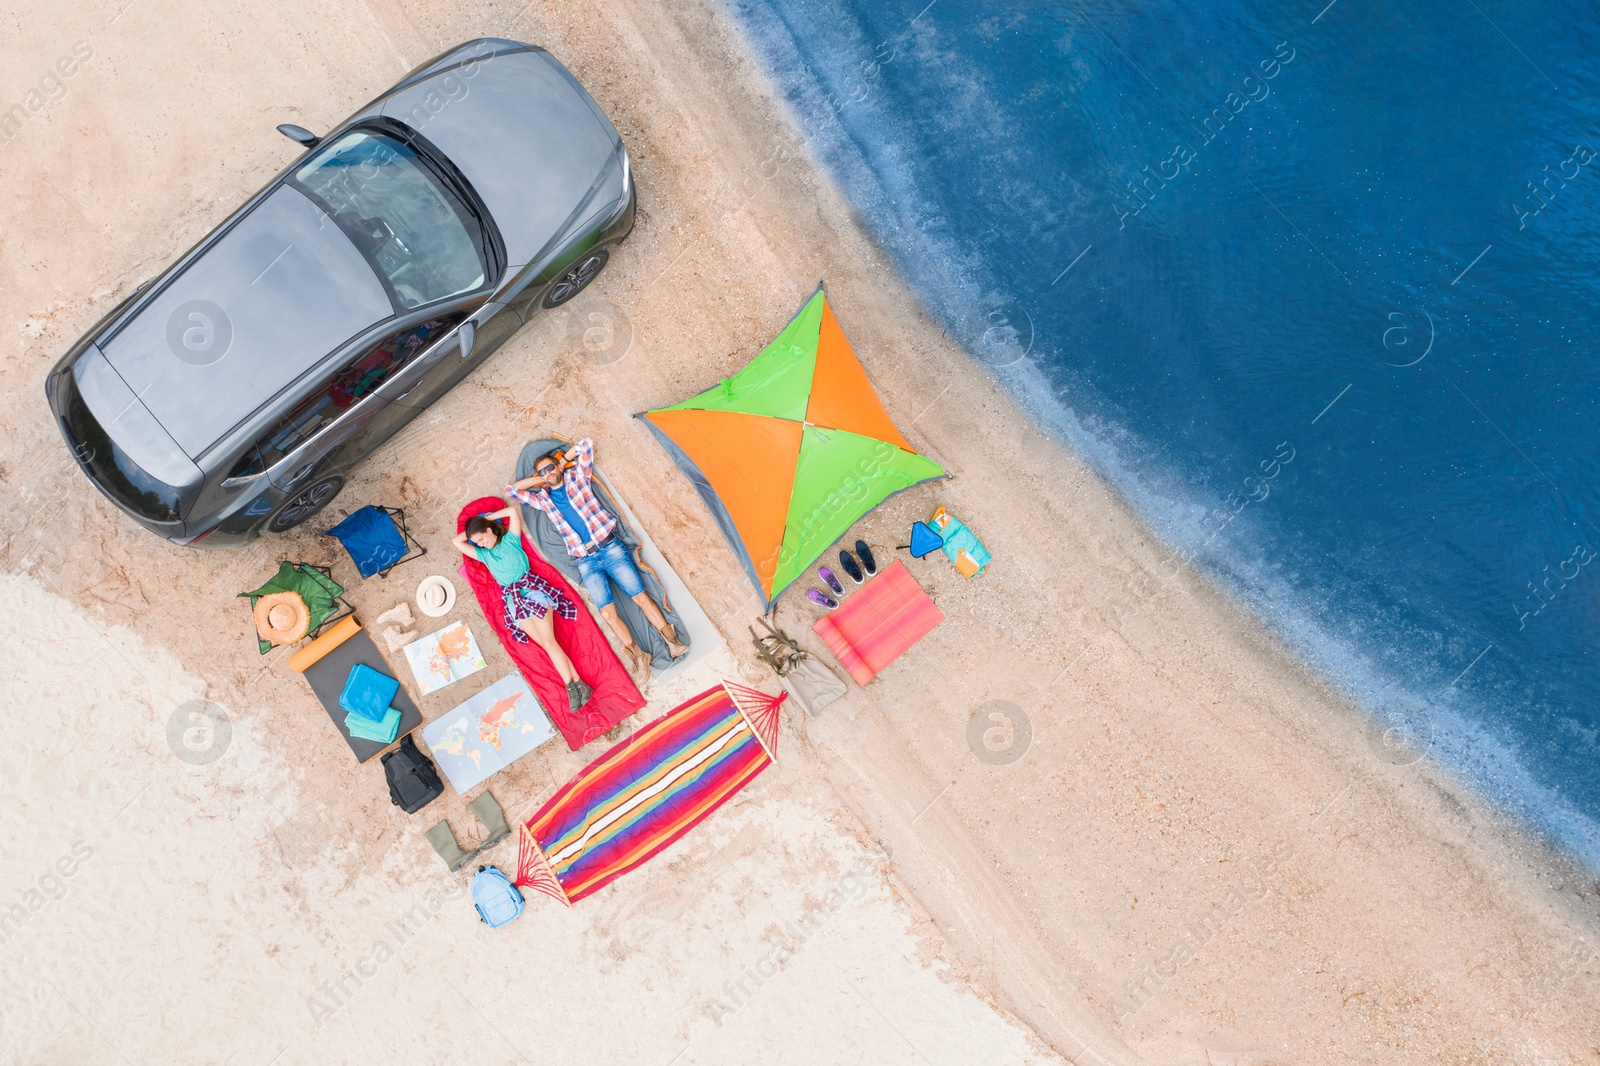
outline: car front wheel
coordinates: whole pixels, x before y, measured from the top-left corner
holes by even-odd
[[[543,300],[542,306],[547,309],[554,308],[567,302],[589,285],[605,266],[609,258],[609,251],[605,249],[595,249],[578,257],[567,270],[552,283]]]
[[[266,525],[268,531],[274,533],[284,532],[302,523],[320,511],[337,496],[346,482],[343,476],[334,474],[320,479],[293,497],[279,508],[269,519]]]

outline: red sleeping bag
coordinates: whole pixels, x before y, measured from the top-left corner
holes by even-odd
[[[569,711],[566,688],[548,655],[536,642],[519,643],[512,636],[505,622],[502,589],[482,562],[464,557],[461,571],[476,594],[488,622],[573,751],[606,732],[644,706],[646,702],[583,601],[559,571],[543,558],[524,534],[522,543],[533,571],[567,595],[578,607],[578,619],[569,622],[557,613],[553,619],[556,639],[572,660],[580,675],[595,691],[590,700],[576,713]],[[457,527],[461,533],[472,516],[503,509],[507,503],[498,497],[484,497],[469,504],[459,513]]]

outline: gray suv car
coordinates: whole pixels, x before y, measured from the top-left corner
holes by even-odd
[[[163,274],[141,286],[72,347],[49,374],[45,391],[69,447],[94,486],[145,527],[179,544],[223,548],[289,529],[320,511],[343,487],[346,472],[482,362],[536,312],[568,301],[591,281],[633,227],[636,198],[627,154],[615,129],[571,74],[543,49],[504,40],[480,38],[426,63],[322,139],[294,125],[279,128],[308,151]]]

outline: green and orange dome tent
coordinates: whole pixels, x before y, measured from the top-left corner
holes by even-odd
[[[942,467],[919,454],[897,429],[847,340],[820,286],[783,330],[739,373],[682,402],[640,414],[707,504],[761,596],[766,608],[864,515],[895,493],[946,474]]]

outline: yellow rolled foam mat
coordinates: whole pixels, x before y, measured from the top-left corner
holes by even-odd
[[[353,615],[347,615],[329,630],[290,657],[289,664],[292,669],[301,674],[363,628]]]

